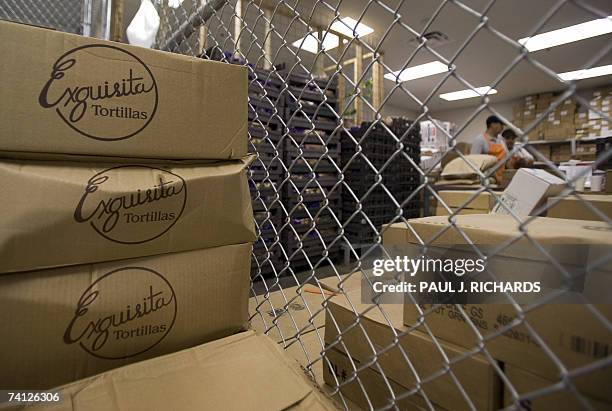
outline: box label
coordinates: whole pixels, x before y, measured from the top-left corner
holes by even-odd
[[[124,359],[144,353],[161,342],[172,328],[176,319],[177,309],[176,297],[172,286],[159,272],[143,267],[127,267],[110,271],[91,284],[83,293],[76,304],[74,315],[66,328],[63,339],[66,344],[78,344],[83,350],[96,357],[104,359]]]
[[[46,109],[55,109],[58,116],[64,123],[85,137],[103,141],[113,141],[127,139],[137,134],[147,127],[155,115],[158,103],[158,91],[155,79],[151,71],[141,59],[126,50],[110,45],[85,45],[68,51],[58,58],[51,69],[50,78],[44,85],[39,96],[39,105]],[[100,57],[117,62],[118,69],[103,71],[88,69],[100,65]],[[95,73],[101,73],[93,80]]]
[[[84,192],[77,205],[74,214],[75,221],[79,223],[88,223],[98,234],[111,241],[124,244],[140,244],[158,238],[172,228],[182,215],[186,203],[187,189],[185,180],[177,174],[158,168],[136,165],[128,165],[110,168],[99,173],[90,178],[85,187]],[[140,186],[138,181],[123,177],[125,172],[131,170],[140,171],[144,176],[155,175],[155,182],[149,186]]]

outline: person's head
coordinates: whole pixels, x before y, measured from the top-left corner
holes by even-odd
[[[504,126],[504,124],[499,117],[498,117],[494,115],[490,115],[486,120],[487,133],[491,136],[494,137],[498,136],[502,131]]]
[[[512,150],[514,146],[517,136],[515,132],[511,129],[507,129],[503,131],[502,136],[504,139],[508,150]]]

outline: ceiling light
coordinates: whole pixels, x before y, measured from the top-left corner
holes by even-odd
[[[487,86],[485,87],[480,87],[473,89],[462,90],[454,92],[447,93],[439,95],[439,97],[445,100],[450,101],[458,100],[477,97],[481,97],[485,95],[489,95],[496,94],[498,91]]]
[[[374,29],[360,22],[359,23],[354,19],[349,17],[345,17],[340,19],[340,21],[336,21],[329,27],[333,30],[350,38],[357,37],[362,37],[370,34],[374,32]]]
[[[297,48],[300,48],[311,53],[318,53],[319,49],[319,37],[318,33],[309,33],[308,35],[293,42],[292,45]],[[327,33],[324,37],[322,44],[322,49],[326,50],[330,50],[334,48],[338,47],[339,42],[339,38],[335,34]]]
[[[521,39],[517,41],[524,46],[531,52],[549,48],[582,40],[606,34],[612,33],[612,16],[607,17],[543,33],[534,36]]]
[[[562,73],[558,74],[563,80],[567,81],[571,81],[584,79],[603,76],[612,74],[612,65],[607,65],[605,66],[601,66],[588,69],[579,70]]]
[[[403,82],[430,76],[446,72],[449,70],[448,66],[439,61],[432,62],[420,65],[409,67],[405,69],[385,74],[384,77],[389,80]]]
[[[362,23],[358,23],[355,19],[349,17],[345,17],[337,20],[329,27],[333,30],[344,35],[349,38],[366,36],[374,32],[372,28]],[[292,45],[297,48],[316,54],[319,50],[319,45],[318,43],[319,35],[317,32],[311,33],[293,42]],[[330,50],[339,46],[339,38],[337,35],[327,32],[328,33],[322,32],[323,41],[322,48],[325,50]]]

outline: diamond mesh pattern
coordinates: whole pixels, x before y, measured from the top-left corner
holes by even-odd
[[[306,370],[321,384],[319,368],[327,367],[334,381],[326,390],[342,406],[349,409],[348,392],[361,397],[367,409],[404,409],[417,405],[425,409],[437,409],[438,398],[429,388],[438,380],[455,389],[457,403],[451,409],[481,409],[461,363],[473,357],[489,363],[497,379],[506,386],[511,398],[504,406],[513,409],[528,407],[531,401],[565,390],[584,409],[594,408],[588,399],[576,386],[576,379],[610,368],[612,358],[606,349],[589,363],[578,367],[562,362],[526,317],[546,305],[547,299],[523,307],[507,296],[515,315],[491,333],[484,335],[462,304],[450,308],[474,330],[475,342],[471,348],[451,357],[444,343],[432,333],[429,322],[439,306],[420,309],[414,326],[399,328],[390,320],[390,306],[383,304],[363,305],[347,286],[358,277],[367,256],[388,252],[381,242],[388,223],[400,223],[412,231],[411,219],[430,211],[423,206],[434,200],[451,214],[438,236],[453,230],[481,257],[493,257],[522,238],[560,270],[565,270],[529,232],[535,217],[521,218],[499,202],[500,193],[490,184],[497,170],[519,150],[516,146],[497,166],[485,172],[472,168],[481,184],[472,197],[486,191],[513,216],[521,234],[507,242],[484,251],[455,221],[463,207],[454,210],[444,203],[434,184],[437,166],[453,157],[466,157],[459,147],[458,136],[483,113],[498,115],[516,131],[525,148],[550,171],[559,167],[537,149],[539,145],[527,139],[566,99],[589,107],[590,100],[578,92],[576,83],[562,80],[555,71],[503,31],[506,26],[490,16],[503,1],[436,1],[429,5],[433,12],[418,25],[411,17],[412,1],[366,0],[359,2],[320,0],[208,0],[186,0],[176,9],[157,1],[162,24],[156,42],[159,49],[247,66],[249,73],[250,150],[258,155],[249,175],[258,234],[253,253],[251,320],[301,358]],[[424,167],[420,161],[420,121],[434,121],[430,108],[446,83],[473,90],[484,85],[497,89],[524,65],[555,83],[560,91],[549,106],[533,119],[519,124],[499,110],[487,95],[477,98],[478,104],[453,131],[436,124],[437,131],[448,138],[448,146],[438,159]],[[530,339],[540,346],[558,373],[560,379],[527,392],[519,392],[504,372],[504,367],[487,351],[489,341],[525,326]],[[378,76],[414,65],[417,55],[423,54],[450,67],[424,96],[411,90],[410,82],[387,82],[381,96],[372,86]],[[510,62],[485,84],[475,84],[461,63],[479,36],[487,36],[495,47],[505,47]],[[74,31],[75,21],[66,22],[61,2],[5,2],[0,3],[0,14]],[[612,15],[609,2],[560,1],[536,8],[545,12],[535,17],[525,36],[547,31],[551,20],[570,9],[592,19]],[[358,21],[371,16],[391,21],[386,29],[369,37],[345,35],[339,47],[328,47],[331,27],[347,8]],[[470,22],[470,29],[456,38],[453,53],[442,53],[425,34],[443,17]],[[399,341],[417,328],[426,332],[441,360],[424,373],[417,357]],[[398,68],[387,65],[384,51],[393,36],[410,40]],[[576,68],[586,69],[610,63],[612,42],[608,41],[586,60],[573,62]],[[373,339],[364,323],[367,315],[376,315],[392,335],[383,346]],[[350,327],[342,326],[327,308],[332,297],[344,299],[352,318]],[[395,365],[413,383],[400,387],[389,374],[385,356],[395,350],[403,362]],[[575,188],[579,175],[566,180],[566,187],[561,196],[574,196],[612,228],[610,217],[586,202]],[[409,120],[384,116],[398,96],[410,102],[415,111]],[[595,304],[585,304],[582,309],[609,333],[612,329],[610,318]],[[354,360],[346,338],[358,332],[369,353],[366,359]],[[595,167],[606,167],[612,156],[609,140],[599,139]],[[333,349],[347,353],[342,371],[329,357]],[[320,280],[330,276],[337,292],[328,292]],[[325,343],[324,316],[335,337]],[[606,122],[611,118],[598,107],[590,108]],[[599,263],[610,262],[610,252]],[[373,378],[379,390],[371,391]],[[313,53],[303,50],[314,44]],[[434,239],[420,244],[427,247]]]

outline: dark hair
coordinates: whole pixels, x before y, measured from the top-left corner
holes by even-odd
[[[505,139],[513,139],[517,138],[517,136],[515,132],[511,129],[507,129],[503,131],[502,136]]]
[[[486,120],[486,125],[488,129],[492,124],[497,123],[503,125],[504,125],[503,121],[498,117],[494,115],[490,115]]]

